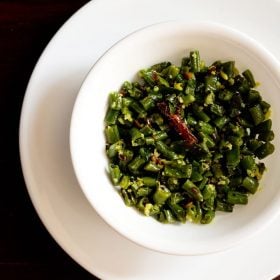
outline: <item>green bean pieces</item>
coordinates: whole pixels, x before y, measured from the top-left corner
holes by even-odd
[[[183,58],[180,67],[168,62],[163,62],[139,71],[139,80],[134,82],[125,81],[119,91],[112,92],[109,96],[108,107],[105,117],[106,152],[109,160],[109,174],[112,182],[119,192],[127,206],[133,206],[144,215],[153,217],[161,223],[182,223],[189,222],[203,224],[208,224],[214,219],[217,211],[232,212],[235,204],[247,204],[250,197],[258,191],[261,179],[266,168],[264,163],[259,161],[274,153],[272,122],[270,118],[270,104],[263,100],[263,96],[256,88],[258,84],[250,70],[246,69],[240,74],[233,61],[216,61],[208,67],[201,59],[199,51],[195,50]]]

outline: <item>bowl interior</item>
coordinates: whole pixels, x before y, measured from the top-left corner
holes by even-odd
[[[188,255],[209,253],[221,250],[231,246],[261,229],[278,213],[280,200],[280,190],[278,186],[279,174],[277,164],[279,160],[279,146],[280,116],[276,106],[280,105],[280,80],[279,65],[274,58],[255,42],[243,34],[222,26],[208,23],[190,24],[178,22],[169,22],[151,26],[132,34],[112,47],[96,64],[89,73],[79,93],[73,112],[70,137],[71,152],[74,168],[82,189],[89,201],[106,222],[126,237],[149,248],[168,253]],[[249,204],[245,206],[235,207],[233,213],[225,213],[217,212],[216,217],[210,225],[197,225],[189,223],[178,225],[168,225],[160,223],[151,218],[145,217],[132,208],[127,207],[108,177],[107,172],[108,161],[105,153],[104,118],[107,106],[108,94],[113,91],[118,90],[124,81],[135,79],[138,71],[153,64],[167,60],[179,65],[182,58],[187,55],[191,49],[198,49],[203,60],[208,64],[218,60],[235,60],[237,68],[241,70],[251,69],[256,79],[260,84],[259,89],[265,100],[272,104],[272,114],[276,151],[266,162],[268,169],[261,182],[261,190],[249,198]]]

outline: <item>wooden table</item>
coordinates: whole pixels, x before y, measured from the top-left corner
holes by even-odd
[[[0,105],[1,123],[2,131],[0,139],[1,154],[0,161],[2,182],[0,200],[1,229],[0,234],[0,279],[7,280],[14,279],[27,280],[58,279],[63,280],[80,279],[78,280],[96,279],[77,264],[59,247],[49,234],[38,217],[29,198],[23,178],[20,164],[18,146],[18,129],[21,106],[28,81],[35,64],[44,48],[57,30],[75,11],[87,2],[87,0],[27,0],[23,1],[9,0],[0,0]]]

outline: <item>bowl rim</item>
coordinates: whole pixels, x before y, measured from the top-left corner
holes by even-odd
[[[69,136],[70,152],[71,159],[75,174],[83,193],[90,204],[96,212],[111,228],[136,244],[161,253],[165,253],[173,255],[182,255],[186,256],[195,255],[201,255],[214,253],[226,250],[238,244],[242,241],[254,236],[275,220],[280,213],[280,208],[274,203],[269,210],[269,214],[264,215],[253,223],[255,226],[255,231],[253,232],[247,227],[243,229],[243,233],[248,236],[241,239],[233,241],[229,244],[225,244],[216,249],[212,248],[207,250],[194,252],[179,251],[174,249],[158,247],[144,239],[138,240],[140,239],[127,233],[126,230],[119,226],[111,223],[107,216],[104,216],[102,211],[89,194],[87,188],[84,184],[79,172],[78,156],[75,148],[74,139],[75,128],[73,124],[80,99],[89,79],[91,78],[92,74],[99,66],[107,56],[110,56],[112,50],[116,48],[120,48],[123,44],[146,31],[156,29],[165,26],[174,25],[174,27],[183,26],[192,30],[202,30],[206,28],[224,33],[232,35],[232,41],[240,42],[248,44],[249,48],[254,50],[262,60],[267,60],[272,72],[280,78],[280,62],[260,43],[246,34],[238,30],[221,23],[210,21],[192,21],[172,20],[170,21],[163,21],[148,25],[136,30],[120,39],[101,55],[99,59],[92,66],[86,76],[79,90],[72,112],[70,124],[70,132]],[[280,194],[276,197],[280,199]]]

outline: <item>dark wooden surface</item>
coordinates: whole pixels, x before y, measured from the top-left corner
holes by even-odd
[[[85,4],[88,0],[40,0],[4,1],[0,0],[0,110],[1,130],[0,143],[1,151],[0,162],[1,170],[0,219],[0,280],[18,280],[65,279],[69,280],[74,279],[96,279],[77,264],[59,247],[46,230],[37,215],[28,196],[21,170],[18,148],[18,129],[21,106],[27,84],[32,71],[36,62],[47,43],[58,29],[75,11]]]
[[[12,0],[6,1],[0,0],[0,107],[1,133],[0,140],[1,154],[0,158],[1,176],[0,213],[0,280],[7,280],[34,280],[51,279],[68,280],[77,279],[81,280],[96,279],[77,264],[59,247],[46,230],[37,215],[28,196],[21,170],[18,147],[18,129],[21,106],[27,84],[35,63],[46,45],[57,30],[75,11],[85,4],[88,0],[26,0],[18,1]]]

